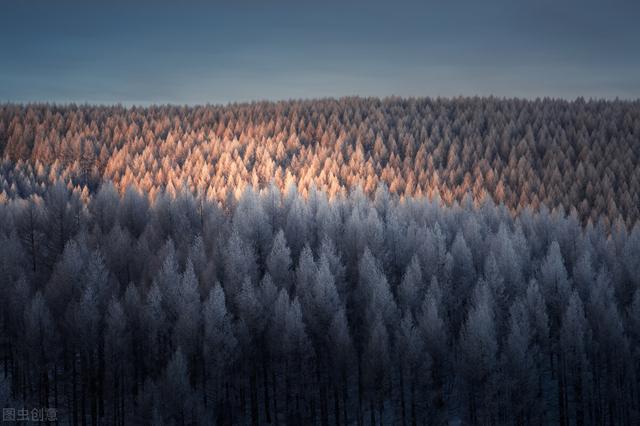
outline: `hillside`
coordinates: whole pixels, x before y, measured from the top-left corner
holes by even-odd
[[[4,407],[55,407],[57,420],[68,424],[287,425],[470,424],[638,424],[640,417],[640,236],[638,192],[640,173],[640,102],[479,99],[342,99],[218,106],[138,108],[40,105],[0,107],[0,145],[5,155],[0,167],[0,401]]]
[[[111,180],[121,192],[130,184],[154,196],[160,188],[170,187],[204,193],[210,199],[225,200],[229,191],[238,195],[246,184],[260,189],[274,182],[282,191],[291,182],[305,195],[312,185],[331,196],[360,187],[371,196],[381,183],[394,195],[440,197],[448,206],[470,194],[476,202],[487,195],[515,211],[545,205],[550,209],[561,207],[568,213],[573,211],[583,223],[604,219],[608,224],[620,220],[630,227],[640,218],[640,103],[636,101],[583,101],[499,99],[495,98],[409,99],[342,98],[332,99],[194,107],[165,106],[141,108],[4,104],[0,109],[0,149],[7,159],[0,169],[0,191],[9,197],[24,196],[59,177],[94,191],[103,180]]]

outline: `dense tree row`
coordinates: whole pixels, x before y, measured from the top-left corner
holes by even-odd
[[[488,194],[497,202],[517,211],[529,206],[537,210],[541,204],[575,210],[583,223],[603,218],[610,223],[620,219],[631,228],[640,217],[640,103],[636,101],[578,101],[480,98],[434,99],[347,99],[298,101],[195,107],[168,106],[141,108],[4,104],[0,108],[0,152],[7,160],[0,167],[0,193],[9,198],[38,192],[59,177],[94,190],[102,179],[112,180],[120,192],[133,184],[153,197],[165,187],[203,192],[212,199],[225,200],[228,191],[242,191],[243,186],[266,187],[273,179],[281,190],[293,182],[305,195],[312,185],[333,196],[360,186],[370,195],[383,182],[393,194],[410,196],[437,195],[449,205],[470,192],[476,201]]]
[[[57,406],[59,418],[74,424],[337,424],[439,424],[456,419],[473,424],[639,424],[640,412],[640,227],[581,225],[578,216],[526,208],[515,219],[506,208],[488,200],[475,207],[470,198],[448,207],[424,198],[401,198],[380,187],[369,198],[361,189],[329,199],[323,191],[309,190],[303,198],[293,185],[282,195],[275,184],[255,193],[249,186],[238,199],[230,197],[223,206],[188,191],[160,191],[152,198],[131,188],[121,194],[107,182],[91,194],[57,182],[26,198],[12,198],[0,203],[0,239],[1,375],[11,388],[9,406]],[[131,118],[159,113],[181,115],[296,108],[297,104],[232,107],[227,110],[87,110],[85,125],[108,111]],[[377,106],[379,112],[420,105],[440,105],[425,101],[388,101]],[[562,105],[567,111],[596,108],[603,112],[628,108],[615,104]],[[561,107],[561,103],[542,103],[538,112]],[[374,105],[373,101],[344,101],[344,105]],[[452,109],[475,101],[440,103]],[[178,161],[182,149],[174,146],[170,156]],[[502,108],[519,103],[488,102]],[[63,114],[85,114],[66,108]],[[105,131],[118,126],[94,126]],[[523,112],[536,104],[523,104]]]

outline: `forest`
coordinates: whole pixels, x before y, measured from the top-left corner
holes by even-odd
[[[440,197],[448,206],[470,194],[475,202],[488,197],[516,212],[528,207],[563,208],[568,214],[573,208],[583,224],[603,219],[607,225],[622,220],[630,229],[640,218],[640,101],[565,100],[543,99],[458,98],[351,98],[233,104],[222,106],[164,106],[138,107],[31,104],[0,104],[0,156],[6,160],[0,166],[0,195],[6,197],[27,197],[58,178],[93,193],[103,180],[111,181],[121,193],[132,185],[153,197],[164,188],[204,193],[210,200],[223,201],[231,194],[237,198],[247,185],[263,189],[273,182],[283,191],[293,183],[304,196],[313,185],[331,197],[361,187],[370,197],[382,183],[394,194],[409,197]]]
[[[173,424],[380,425],[502,424],[631,425],[640,423],[640,235],[638,190],[640,177],[640,102],[499,99],[495,98],[405,99],[346,98],[194,107],[141,107],[0,105],[0,261],[0,402],[5,407],[55,407],[59,423],[77,425]]]

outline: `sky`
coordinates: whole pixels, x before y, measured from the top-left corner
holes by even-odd
[[[585,98],[640,99],[640,1],[584,0],[385,1],[253,1],[241,0],[221,2],[163,1],[70,1],[0,0],[0,102],[23,102],[88,103],[136,105],[160,104],[222,104],[258,100],[354,96],[471,96]]]

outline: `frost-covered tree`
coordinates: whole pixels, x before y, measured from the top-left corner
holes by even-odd
[[[422,274],[418,258],[414,255],[406,269],[399,287],[398,290],[398,298],[401,309],[416,312],[418,308],[421,298],[422,290],[424,286]]]
[[[552,323],[552,329],[559,333],[560,322],[564,313],[564,309],[569,300],[571,289],[568,276],[560,249],[559,244],[554,241],[549,247],[547,254],[543,260],[540,269],[540,286],[543,292],[548,308],[549,316]]]
[[[498,364],[498,344],[495,327],[492,296],[485,283],[477,289],[469,312],[461,330],[458,343],[459,349],[459,370],[468,387],[468,413],[470,421],[479,423],[492,422],[494,411],[493,407],[496,389],[493,382],[495,378],[494,374]]]
[[[191,387],[189,383],[187,360],[179,347],[174,353],[167,366],[164,375],[162,385],[162,408],[164,412],[164,418],[168,423],[184,424],[191,420],[192,413],[190,409],[192,401],[190,401],[191,393]]]
[[[232,319],[228,311],[224,292],[220,284],[216,283],[210,292],[203,306],[203,322],[204,326],[203,347],[203,356],[205,369],[202,373],[204,382],[203,387],[205,402],[208,394],[207,388],[208,378],[211,377],[211,385],[214,390],[214,397],[219,409],[222,405],[224,389],[229,384],[225,383],[228,370],[238,356],[237,351],[238,342],[234,334]]]
[[[407,311],[400,322],[396,337],[397,341],[396,345],[397,357],[394,361],[398,364],[398,369],[400,401],[400,408],[402,424],[409,424],[409,418],[411,424],[417,424],[418,385],[425,370],[429,370],[431,366],[431,358],[425,355],[424,347],[425,343],[421,335],[421,331],[415,321],[411,312]]]
[[[173,339],[177,346],[181,348],[188,362],[195,363],[199,356],[201,344],[201,318],[202,312],[198,281],[192,265],[189,261],[178,285],[176,308],[177,317],[174,331],[175,335]],[[196,371],[194,367],[191,371]],[[195,381],[195,376],[191,381]]]
[[[106,368],[112,373],[108,375],[109,381],[107,393],[111,395],[111,409],[114,422],[124,422],[126,418],[126,413],[124,403],[127,383],[125,379],[128,372],[127,357],[129,354],[127,350],[129,343],[129,333],[127,319],[123,308],[120,302],[116,299],[112,298],[107,309],[104,341],[105,351],[105,360]]]
[[[266,261],[267,265],[267,270],[278,287],[286,288],[288,291],[291,289],[292,281],[291,267],[292,269],[291,253],[285,239],[284,232],[280,229],[277,233],[273,241],[272,247]]]
[[[574,418],[577,424],[582,424],[589,420],[586,416],[587,412],[586,408],[588,403],[586,390],[590,385],[590,378],[587,351],[591,338],[591,331],[587,322],[582,302],[578,294],[573,292],[563,317],[561,333],[561,345],[562,351],[561,355],[562,363],[559,394],[561,422],[568,422],[568,418]]]
[[[544,421],[544,418],[538,417],[543,407],[540,397],[541,390],[540,386],[542,371],[538,369],[536,362],[539,349],[535,344],[526,306],[522,300],[516,300],[510,308],[509,327],[501,357],[501,361],[504,377],[503,385],[505,413],[523,423],[539,421]],[[507,421],[505,417],[500,422]]]
[[[478,204],[469,199],[455,206],[456,194],[434,189],[448,177],[435,171],[443,161],[459,165],[473,158],[450,129],[439,128],[454,147],[441,153],[436,139],[403,135],[387,140],[420,156],[424,168],[412,176],[391,175],[401,159],[392,157],[378,181],[389,175],[397,188],[420,185],[422,171],[434,182],[421,188],[428,196],[400,198],[392,189],[371,200],[369,190],[341,191],[338,176],[349,161],[368,169],[367,148],[378,139],[387,142],[384,127],[372,132],[371,143],[353,126],[335,133],[347,162],[326,164],[333,174],[314,189],[303,183],[285,194],[258,192],[266,174],[275,186],[295,184],[295,174],[278,166],[258,172],[241,170],[244,163],[272,155],[269,146],[257,144],[257,135],[234,130],[250,111],[240,109],[235,117],[221,109],[206,118],[177,107],[169,121],[156,120],[142,132],[136,120],[116,126],[123,144],[130,135],[154,172],[147,179],[164,181],[160,188],[122,186],[117,179],[98,196],[89,176],[86,188],[72,182],[54,185],[63,165],[41,165],[18,177],[10,160],[0,162],[0,293],[0,368],[16,404],[58,407],[61,423],[186,423],[359,424],[374,423],[419,424],[423,422],[609,424],[637,424],[640,300],[633,276],[635,231],[621,223],[594,222],[582,228],[576,214],[542,207],[514,212],[487,199]],[[190,182],[182,182],[170,154],[179,152],[187,162],[190,139],[200,139],[194,164],[181,163],[180,169],[198,169],[197,196],[188,195]],[[210,133],[171,131],[174,121],[198,119],[223,123]],[[502,181],[505,203],[511,202],[510,175],[485,173],[487,164],[476,172],[493,185]],[[257,182],[256,188],[219,194],[217,184],[238,172],[237,184]],[[275,138],[289,131],[275,110],[260,129]],[[280,154],[296,164],[305,153],[285,143]],[[318,110],[317,126],[332,128],[343,116],[324,116]],[[130,165],[129,182],[135,181],[134,164],[117,148],[118,161]],[[121,212],[140,202],[145,220]],[[510,150],[508,142],[513,127],[490,151]],[[359,110],[343,111],[356,123],[365,112],[364,103]],[[151,145],[154,131],[166,134],[161,148]],[[106,158],[105,173],[116,178],[119,168]],[[534,149],[535,136],[526,136],[522,151]],[[295,235],[298,253],[289,248],[289,234]],[[317,137],[305,126],[304,144]],[[536,182],[540,197],[553,189]],[[64,148],[71,159],[78,144]],[[373,179],[363,185],[373,189],[379,184]],[[256,118],[264,106],[252,106]],[[30,186],[30,172],[39,183]],[[236,147],[230,156],[226,142]]]

